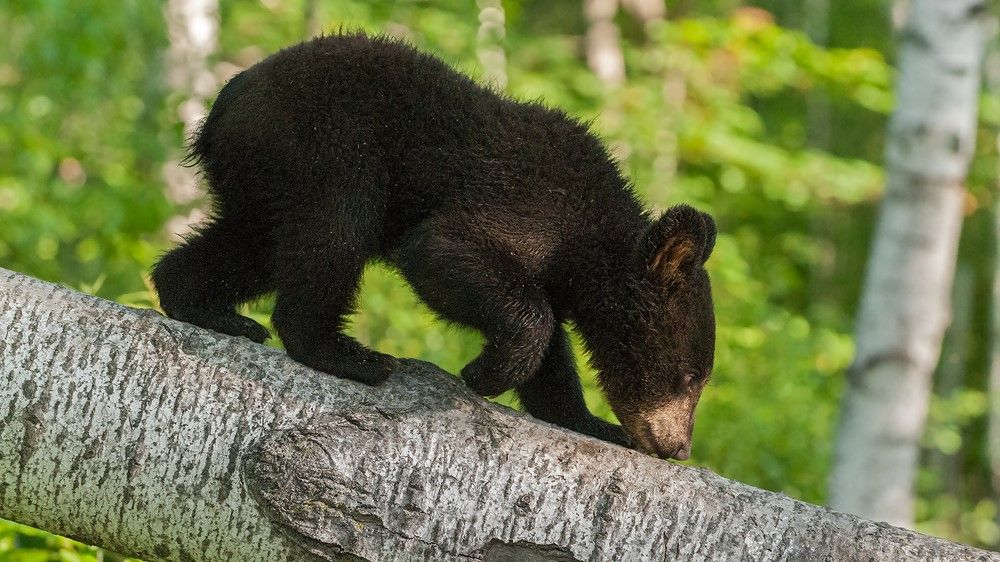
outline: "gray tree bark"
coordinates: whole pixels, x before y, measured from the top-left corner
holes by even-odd
[[[175,560],[656,560],[1000,560],[998,555],[841,514],[561,430],[472,396],[456,379],[425,363],[407,360],[384,387],[373,388],[310,371],[278,351],[84,295],[0,269],[0,516],[143,558]]]
[[[890,122],[887,149],[888,183],[875,236],[856,325],[856,357],[849,373],[835,448],[830,487],[830,507],[903,526],[913,525],[913,491],[920,438],[924,430],[932,380],[950,310],[949,297],[965,200],[964,180],[974,151],[982,60],[991,18],[984,0],[912,0],[900,36],[900,65],[897,83],[897,108]]]

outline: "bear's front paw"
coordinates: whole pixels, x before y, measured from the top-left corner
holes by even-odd
[[[461,376],[467,386],[481,396],[492,397],[499,395],[515,387],[516,383],[514,377],[506,376],[501,371],[490,364],[481,356],[462,369]]]
[[[269,338],[269,331],[263,326],[257,322],[247,317],[233,314],[235,315],[218,318],[220,322],[218,331],[231,335],[245,337],[257,343],[262,343]]]
[[[356,381],[371,385],[377,385],[385,381],[399,367],[399,360],[392,356],[364,348],[359,344],[348,350],[336,346],[311,353],[313,354],[289,353],[291,357],[297,361],[317,370],[338,377]]]
[[[371,385],[378,385],[385,381],[399,366],[399,360],[393,356],[366,349],[363,353],[359,353],[348,362],[342,363],[340,373],[334,374]]]
[[[247,317],[231,312],[222,312],[200,311],[191,312],[183,311],[169,311],[169,317],[220,333],[237,337],[245,337],[257,343],[263,343],[269,336],[268,330],[257,322]]]
[[[373,352],[374,356],[373,363],[369,368],[371,384],[378,384],[384,382],[394,371],[398,370],[400,364],[399,359],[390,355],[379,352]]]
[[[590,418],[572,429],[578,432],[598,439],[625,447],[631,447],[631,438],[621,426],[610,423],[595,416],[591,416]]]

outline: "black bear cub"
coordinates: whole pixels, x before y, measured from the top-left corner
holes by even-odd
[[[695,406],[713,367],[715,324],[708,276],[703,265],[713,249],[716,231],[710,216],[687,206],[677,206],[654,218],[644,211],[613,159],[586,126],[554,109],[513,100],[479,85],[434,58],[395,40],[351,33],[317,38],[281,51],[232,78],[220,93],[192,145],[192,158],[200,162],[215,205],[211,221],[157,264],[152,276],[163,308],[171,318],[260,342],[268,337],[264,327],[236,313],[236,305],[275,291],[273,323],[291,358],[322,372],[371,384],[382,382],[396,367],[396,359],[369,349],[342,333],[367,261],[381,260],[398,268],[423,300],[442,317],[479,330],[487,340],[481,354],[460,372],[467,385],[483,396],[515,389],[526,411],[545,421],[664,457],[688,458]],[[626,430],[593,416],[585,406],[564,323],[572,319],[585,339],[608,400]]]

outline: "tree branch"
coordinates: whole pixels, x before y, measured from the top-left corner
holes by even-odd
[[[179,560],[426,559],[521,560],[784,559],[915,559],[992,560],[993,554],[841,514],[567,432],[481,400],[434,366],[410,360],[383,387],[373,388],[310,371],[278,351],[84,295],[0,269],[0,516],[143,558]]]

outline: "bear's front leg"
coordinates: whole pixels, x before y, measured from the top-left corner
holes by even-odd
[[[419,296],[436,312],[446,319],[477,329],[486,339],[482,353],[461,371],[461,375],[468,386],[480,395],[494,396],[516,387],[532,377],[540,366],[556,323],[545,295],[522,265],[513,258],[510,252],[498,252],[489,241],[475,238],[482,235],[481,226],[464,224],[459,218],[443,215],[421,224],[394,255],[393,259]]]
[[[585,403],[583,392],[575,366],[571,348],[565,329],[560,326],[554,332],[542,363],[536,375],[518,387],[517,392],[525,410],[537,418],[595,438],[625,446],[630,446],[631,439],[621,426],[610,423],[591,414]]]
[[[531,378],[538,371],[551,338],[555,322],[549,305],[539,299],[538,301],[524,300],[503,304],[502,313],[495,316],[492,324],[485,324],[480,328],[488,340],[479,356],[462,369],[461,376],[469,388],[483,396],[496,396],[514,388]]]

